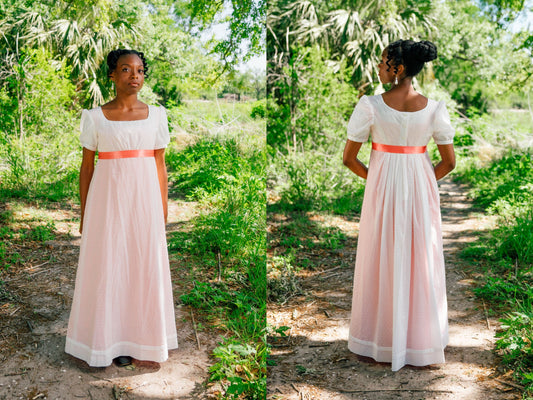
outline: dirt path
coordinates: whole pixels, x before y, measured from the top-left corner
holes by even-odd
[[[179,349],[170,352],[168,361],[160,364],[136,363],[132,369],[119,368],[113,365],[106,368],[90,368],[84,363],[64,353],[65,336],[74,286],[80,238],[77,225],[73,220],[77,214],[77,210],[62,208],[35,211],[54,219],[57,229],[61,231],[60,237],[33,249],[24,245],[18,246],[26,259],[45,259],[45,262],[28,262],[5,277],[4,289],[12,296],[11,301],[0,303],[0,399],[89,399],[93,400],[124,399],[204,399],[206,390],[204,385],[211,362],[208,357],[219,338],[216,333],[208,330],[197,332],[202,348],[198,348],[189,308],[180,304],[179,297],[185,290],[184,278],[187,274],[171,256],[171,268],[175,294]],[[196,211],[186,202],[174,200],[169,203],[169,218],[168,233],[185,227]],[[21,213],[35,212],[26,208]]]
[[[273,366],[269,368],[268,399],[321,400],[366,399],[463,399],[467,400],[520,399],[520,395],[497,375],[495,357],[491,351],[497,321],[486,318],[483,305],[476,301],[471,291],[474,282],[467,266],[458,256],[458,252],[467,242],[475,239],[480,231],[489,227],[491,220],[474,214],[470,203],[464,195],[464,188],[446,179],[440,186],[443,217],[443,232],[447,270],[447,285],[450,331],[450,345],[446,348],[446,364],[420,368],[407,366],[393,374],[389,364],[381,364],[358,357],[347,350],[347,340],[358,222],[330,216],[323,223],[338,226],[349,238],[345,247],[340,251],[322,255],[323,265],[312,271],[306,270],[301,272],[304,295],[293,298],[283,306],[269,305],[268,322],[276,327],[291,326],[288,338],[271,337]],[[271,217],[270,226],[275,232],[286,222],[280,215]]]

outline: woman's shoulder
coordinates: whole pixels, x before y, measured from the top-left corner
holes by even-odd
[[[102,107],[100,106],[95,107],[90,109],[82,109],[82,112],[86,112],[91,113],[91,114],[96,113],[100,111]]]
[[[439,111],[444,109],[445,110],[447,106],[446,107],[446,102],[442,100],[438,100],[430,98],[428,98],[428,104],[427,108],[432,111],[435,112]]]
[[[166,108],[163,106],[158,104],[156,105],[148,105],[149,109],[149,115],[158,116],[166,116]]]
[[[89,109],[82,109],[82,117],[84,114],[93,118],[98,115],[99,115],[101,108],[100,106]]]
[[[375,107],[378,103],[379,99],[376,98],[380,96],[378,95],[364,95],[359,98],[359,99],[357,103],[357,106],[366,108],[370,108]]]
[[[154,109],[158,111],[158,112],[162,112],[166,111],[166,109],[163,105],[157,104],[155,105],[149,105],[150,109]]]

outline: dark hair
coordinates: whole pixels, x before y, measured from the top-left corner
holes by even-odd
[[[120,57],[124,55],[132,55],[130,54],[136,55],[140,58],[143,64],[144,72],[144,77],[147,78],[148,76],[148,66],[145,58],[144,53],[129,49],[118,49],[110,52],[107,57],[108,73],[108,77],[117,67],[117,63]]]
[[[406,76],[412,77],[418,74],[421,70],[425,62],[431,61],[437,58],[437,48],[432,42],[426,41],[415,42],[411,40],[399,40],[392,43],[387,46],[387,61],[388,71],[393,66],[397,74],[399,64],[405,67]]]

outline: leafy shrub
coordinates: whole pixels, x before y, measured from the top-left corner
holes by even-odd
[[[226,390],[226,399],[240,399],[245,398],[251,400],[262,400],[266,391],[266,370],[264,361],[266,357],[266,346],[259,344],[255,347],[249,344],[242,344],[230,339],[220,345],[214,350],[213,354],[219,361],[209,368],[212,375],[210,380],[219,380],[226,377],[230,383]],[[257,360],[261,360],[260,364]]]
[[[259,100],[252,105],[252,109],[250,115],[253,118],[264,118],[266,115],[266,101],[264,100]]]
[[[265,340],[266,324],[266,309],[265,298],[255,297],[252,288],[244,288],[238,291],[232,290],[222,283],[195,282],[194,288],[188,293],[180,297],[183,302],[211,314],[217,310],[223,321],[222,326],[239,337],[227,340],[214,349],[213,354],[218,360],[210,369],[211,375],[210,380],[221,380],[226,379],[231,383],[226,391],[227,398],[238,398],[241,394],[250,399],[262,399],[266,389],[266,344]]]
[[[278,153],[275,161],[271,166],[269,172],[272,189],[281,196],[281,200],[270,207],[274,209],[281,209],[297,211],[320,210],[329,210],[335,213],[342,214],[360,212],[364,190],[364,181],[356,176],[342,165],[340,148],[336,155],[331,155],[318,151],[308,151],[304,153],[297,153],[286,156]],[[361,151],[364,158],[369,150],[366,148]]]
[[[531,345],[533,340],[533,330],[531,309],[533,305],[533,258],[532,253],[533,237],[532,156],[526,145],[522,145],[524,132],[531,132],[531,127],[517,120],[509,124],[510,117],[504,115],[499,118],[487,116],[475,118],[463,127],[467,132],[460,141],[468,150],[457,175],[461,181],[470,185],[469,195],[473,198],[476,205],[499,218],[498,226],[485,234],[478,240],[468,245],[462,252],[462,256],[481,265],[485,270],[479,286],[473,290],[477,296],[484,299],[499,311],[504,311],[510,313],[501,320],[502,326],[497,335],[496,347],[502,356],[503,363],[514,371],[515,378],[526,387],[525,396],[533,393],[533,375],[531,371],[533,364],[533,354]]]
[[[43,48],[29,51],[27,61],[27,77],[21,90],[25,93],[25,107],[21,116],[22,132],[12,116],[19,115],[17,99],[0,95],[0,107],[10,118],[0,119],[0,131],[5,134],[0,136],[0,178],[2,182],[0,196],[5,197],[42,198],[54,201],[77,196],[78,170],[81,159],[81,149],[78,139],[78,110],[69,106],[75,96],[75,86],[68,77],[69,69],[64,64],[54,67],[49,61],[50,56]]]
[[[169,240],[169,248],[173,251],[185,251],[196,256],[205,267],[214,266],[214,254],[222,267],[222,283],[196,282],[190,292],[180,296],[183,302],[197,309],[204,310],[222,328],[226,329],[232,336],[214,350],[213,354],[218,361],[211,367],[211,380],[226,380],[225,398],[263,398],[266,391],[266,344],[265,340],[266,312],[266,263],[265,259],[266,197],[264,173],[265,163],[264,151],[261,147],[243,146],[237,138],[201,137],[195,143],[180,150],[170,148],[167,157],[170,178],[174,192],[201,203],[203,212],[191,221],[193,226],[190,232],[176,232]]]
[[[497,339],[496,346],[503,358],[503,363],[514,370],[514,375],[526,388],[526,394],[533,394],[533,314],[531,310],[533,303],[529,303],[529,308],[522,312],[514,312],[501,320],[502,324],[501,329],[496,335]]]
[[[488,275],[485,279],[484,285],[473,289],[477,296],[497,305],[498,307],[505,308],[513,307],[518,303],[527,303],[533,301],[533,289],[531,285],[533,281],[532,277],[522,276],[519,277],[493,276]]]

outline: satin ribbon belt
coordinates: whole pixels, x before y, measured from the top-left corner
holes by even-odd
[[[372,149],[378,151],[391,153],[410,154],[416,154],[425,153],[426,149],[426,146],[401,146],[389,145],[381,144],[373,142],[372,145]]]
[[[154,157],[156,151],[152,150],[126,150],[122,151],[102,152],[98,153],[98,159],[114,159],[126,158],[149,157]]]

